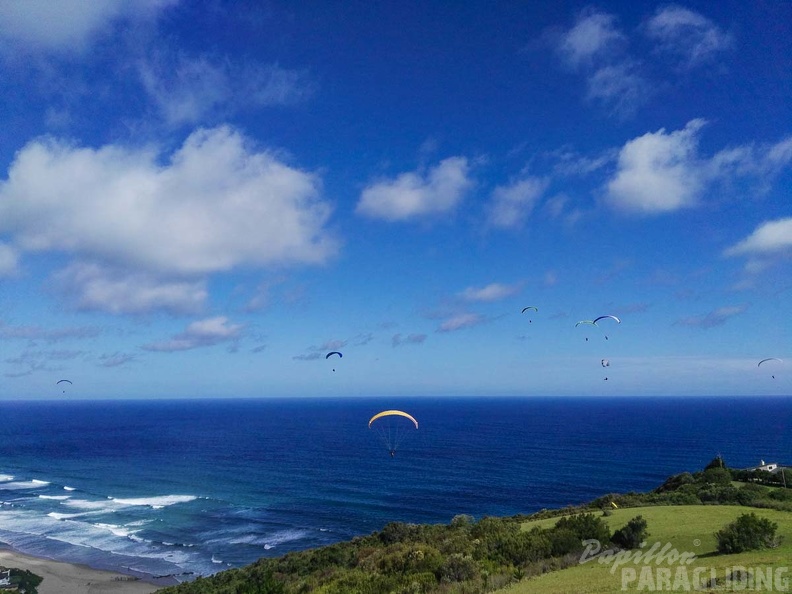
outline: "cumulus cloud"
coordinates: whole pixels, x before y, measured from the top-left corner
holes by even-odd
[[[659,9],[645,24],[645,31],[648,37],[657,43],[658,50],[674,57],[685,67],[699,66],[714,59],[732,46],[732,37],[709,19],[694,11],[675,5],[671,5]]]
[[[195,313],[201,309],[208,295],[204,281],[176,281],[159,278],[150,274],[123,272],[94,264],[80,262],[72,264],[56,275],[60,287],[78,309],[106,311],[115,314],[135,314],[158,310],[166,311],[175,314]]]
[[[591,9],[587,9],[579,14],[574,25],[556,37],[556,49],[565,66],[584,75],[586,79],[586,99],[599,104],[616,116],[621,117],[631,116],[650,96],[652,88],[641,72],[640,63],[627,53],[628,37],[618,28],[614,15]]]
[[[476,313],[459,313],[448,318],[441,323],[437,330],[439,332],[450,332],[479,325],[486,321],[485,317]]]
[[[294,103],[310,95],[313,91],[313,85],[305,72],[282,68],[278,65],[242,64],[207,56],[191,57],[163,53],[138,64],[139,75],[145,89],[154,102],[164,121],[173,126],[196,123],[211,115],[223,114],[241,109]]]
[[[747,305],[740,305],[738,306],[730,306],[722,307],[702,315],[683,318],[676,322],[679,325],[707,329],[722,325],[733,317],[743,313],[747,310]]]
[[[624,34],[617,29],[615,16],[592,10],[586,10],[579,15],[574,25],[560,36],[557,49],[567,64],[572,67],[577,67],[589,64],[597,58],[601,58],[612,52],[617,46],[621,46],[625,40]]]
[[[389,221],[406,221],[453,211],[473,184],[470,177],[468,160],[463,157],[449,157],[427,171],[406,172],[391,180],[380,181],[370,185],[364,189],[356,208],[358,214],[371,218]]]
[[[725,251],[726,256],[753,254],[762,255],[784,252],[792,249],[792,216],[771,221],[767,221],[758,226],[750,235]]]
[[[661,214],[698,206],[705,191],[715,185],[741,178],[754,181],[760,185],[767,185],[792,162],[792,138],[787,137],[775,143],[758,145],[748,144],[724,149],[707,158],[698,154],[699,133],[706,123],[703,119],[693,119],[681,130],[667,132],[664,128],[628,141],[619,152],[616,172],[606,184],[605,200],[611,207],[629,213],[647,215]]]
[[[517,180],[508,185],[496,187],[493,191],[488,216],[488,223],[492,226],[502,228],[513,228],[522,226],[548,185],[548,181],[540,178],[529,177]]]
[[[710,166],[713,175],[738,175],[755,176],[767,179],[776,175],[792,163],[792,137],[787,137],[775,143],[755,144],[742,145],[721,150],[712,158]]]
[[[427,335],[425,334],[411,334],[404,336],[400,333],[396,333],[398,334],[393,335],[391,342],[393,347],[396,347],[404,345],[410,345],[421,344],[425,342]]]
[[[658,214],[696,206],[708,176],[697,159],[697,134],[704,124],[703,120],[697,119],[688,123],[684,129],[668,133],[663,128],[654,133],[648,133],[625,144],[619,154],[616,175],[607,183],[607,200],[612,207],[628,212],[640,214]]]
[[[492,302],[501,300],[512,296],[520,292],[521,287],[518,285],[507,285],[499,283],[492,283],[483,287],[469,287],[460,293],[460,297],[466,301],[477,302]]]
[[[236,267],[322,263],[337,251],[337,242],[325,228],[332,208],[321,199],[321,183],[316,175],[290,166],[266,151],[256,151],[241,134],[226,126],[195,131],[176,152],[162,157],[155,149],[133,149],[112,145],[96,149],[76,147],[52,138],[29,142],[16,156],[5,182],[0,182],[0,231],[8,234],[15,249],[32,252],[55,251],[110,269],[122,269],[154,279],[183,279],[232,270]],[[196,295],[197,285],[181,286],[182,293]],[[96,280],[97,273],[72,277]],[[165,292],[176,290],[172,280],[166,283]],[[151,301],[171,303],[165,295]],[[84,304],[95,301],[86,294]]]
[[[237,341],[241,336],[243,326],[238,324],[231,324],[225,315],[196,321],[189,324],[185,331],[178,334],[167,340],[144,345],[142,348],[149,351],[170,352],[189,350],[197,348],[212,346],[223,343]]]
[[[20,45],[36,50],[61,51],[81,50],[92,40],[103,33],[107,33],[113,25],[121,21],[152,18],[167,8],[176,4],[179,0],[110,0],[76,1],[26,0],[7,0],[0,3],[0,38],[16,50]]]

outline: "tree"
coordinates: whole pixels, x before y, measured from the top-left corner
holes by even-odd
[[[711,461],[706,465],[704,469],[705,471],[714,468],[722,468],[726,469],[727,467],[721,455],[720,454]]]
[[[761,518],[752,512],[739,516],[736,520],[717,532],[715,536],[718,542],[718,552],[722,554],[730,554],[766,548],[774,548],[779,544],[776,536],[777,524],[766,518]]]
[[[615,531],[611,539],[614,544],[623,549],[634,549],[639,548],[649,534],[647,530],[647,522],[639,515],[630,520],[625,526]]]
[[[731,483],[732,479],[731,473],[724,468],[714,467],[704,471],[703,476],[703,482],[707,483],[724,485]]]

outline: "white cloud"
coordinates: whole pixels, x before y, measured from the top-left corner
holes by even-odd
[[[614,115],[624,117],[632,115],[640,105],[646,101],[651,93],[651,87],[639,70],[639,63],[628,55],[627,50],[628,37],[616,27],[616,20],[613,15],[589,9],[581,13],[572,27],[561,34],[556,43],[556,48],[566,66],[582,73],[586,78],[586,98],[590,101],[600,104]]]
[[[644,104],[651,94],[651,85],[639,72],[636,64],[629,61],[622,61],[618,63],[606,65],[596,69],[587,79],[587,99],[598,102],[611,111],[613,115],[624,117],[633,115],[637,108]]]
[[[0,277],[12,275],[16,273],[18,269],[18,255],[16,250],[12,247],[6,244],[0,242]]]
[[[658,214],[696,206],[708,177],[696,155],[698,132],[704,124],[703,120],[697,119],[688,123],[684,129],[668,133],[663,128],[654,133],[648,133],[625,144],[619,153],[617,173],[607,184],[607,200],[611,206],[620,210],[641,214]]]
[[[100,362],[98,364],[99,366],[109,368],[121,366],[136,360],[136,355],[119,352],[111,354],[105,354],[99,357]]]
[[[10,235],[12,246],[23,252],[58,251],[110,269],[162,279],[185,279],[246,266],[322,263],[337,251],[337,243],[325,228],[332,209],[321,197],[321,183],[316,175],[291,167],[268,152],[254,150],[243,136],[227,126],[193,132],[179,149],[162,159],[155,150],[132,149],[111,145],[96,149],[75,147],[53,139],[32,141],[17,154],[5,182],[0,182],[0,231]]]
[[[695,67],[711,61],[717,56],[732,46],[732,38],[709,19],[698,13],[679,6],[672,5],[659,9],[647,22],[645,28],[646,34],[658,44],[658,50],[679,58],[685,67]]]
[[[676,322],[679,325],[694,327],[704,329],[708,329],[725,324],[729,319],[743,313],[747,310],[747,305],[740,305],[738,306],[727,306],[716,309],[706,314],[684,318]]]
[[[770,255],[783,253],[792,250],[792,216],[771,221],[767,221],[758,226],[750,235],[724,252],[726,256],[745,255]]]
[[[58,273],[57,278],[64,292],[71,297],[76,307],[80,309],[104,311],[115,314],[135,314],[158,310],[179,314],[194,313],[201,310],[207,297],[207,292],[204,281],[178,281],[163,279],[144,273],[124,273],[94,264],[75,263]]]
[[[363,216],[390,221],[405,221],[418,218],[446,213],[454,210],[472,185],[472,181],[469,176],[469,164],[465,157],[452,157],[446,159],[427,171],[411,172],[403,173],[394,179],[377,182],[365,188],[357,205],[356,212]]]
[[[425,334],[410,334],[405,337],[400,332],[392,336],[392,346],[395,347],[405,345],[423,344],[428,336]]]
[[[491,226],[502,228],[513,228],[521,226],[530,214],[539,199],[549,184],[545,179],[529,177],[517,180],[509,185],[496,187],[493,191],[488,216],[488,221]]]
[[[611,53],[615,47],[621,45],[625,40],[624,35],[616,28],[614,15],[589,10],[580,14],[574,26],[562,34],[558,44],[558,50],[569,66],[576,67],[589,64],[596,59]]]
[[[443,321],[437,329],[438,332],[450,332],[454,331],[479,325],[485,322],[487,318],[475,313],[459,313]]]
[[[710,168],[713,175],[751,175],[766,178],[776,175],[792,162],[792,137],[787,137],[774,144],[765,144],[757,146],[752,144],[728,148],[718,152],[711,160]]]
[[[49,342],[57,342],[62,340],[91,338],[100,335],[99,328],[89,326],[71,327],[52,329],[44,328],[37,326],[17,326],[9,325],[0,320],[0,338],[19,339],[32,341],[43,340]]]
[[[243,329],[243,325],[231,324],[226,316],[218,316],[197,321],[189,324],[185,331],[174,336],[170,340],[145,345],[141,348],[151,351],[173,352],[217,345],[226,342],[239,340]]]
[[[467,287],[460,295],[465,301],[478,302],[489,302],[498,301],[512,296],[518,293],[521,289],[519,285],[506,285],[499,283],[492,283],[483,287]]]
[[[61,51],[81,50],[94,38],[108,31],[113,24],[123,20],[134,20],[151,17],[168,7],[176,4],[178,0],[4,0],[0,5],[0,38],[8,43],[9,47],[19,49],[20,44],[28,48]]]
[[[148,61],[139,63],[138,70],[145,89],[156,105],[164,120],[170,125],[192,124],[203,120],[210,115],[215,115],[246,108],[289,104],[304,98],[312,92],[312,86],[305,74],[298,71],[285,69],[277,65],[239,64],[224,59],[213,59],[207,56],[192,58],[182,55],[175,57],[163,53]]]

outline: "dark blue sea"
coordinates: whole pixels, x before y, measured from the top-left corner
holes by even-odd
[[[455,514],[509,515],[585,502],[606,493],[651,490],[673,473],[699,470],[720,453],[730,467],[754,466],[761,460],[792,464],[792,398],[482,398],[460,399],[395,399],[185,400],[0,402],[0,541],[25,553],[136,574],[178,575],[180,580],[250,563],[260,557],[320,546],[379,530],[388,522],[448,523]],[[408,432],[394,454],[366,423],[374,413],[394,408],[410,412],[420,424]]]

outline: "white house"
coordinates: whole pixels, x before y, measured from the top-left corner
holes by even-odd
[[[760,470],[765,471],[773,473],[778,472],[780,469],[777,463],[767,463],[763,460],[760,460],[760,465],[753,467],[745,469],[749,471]]]

